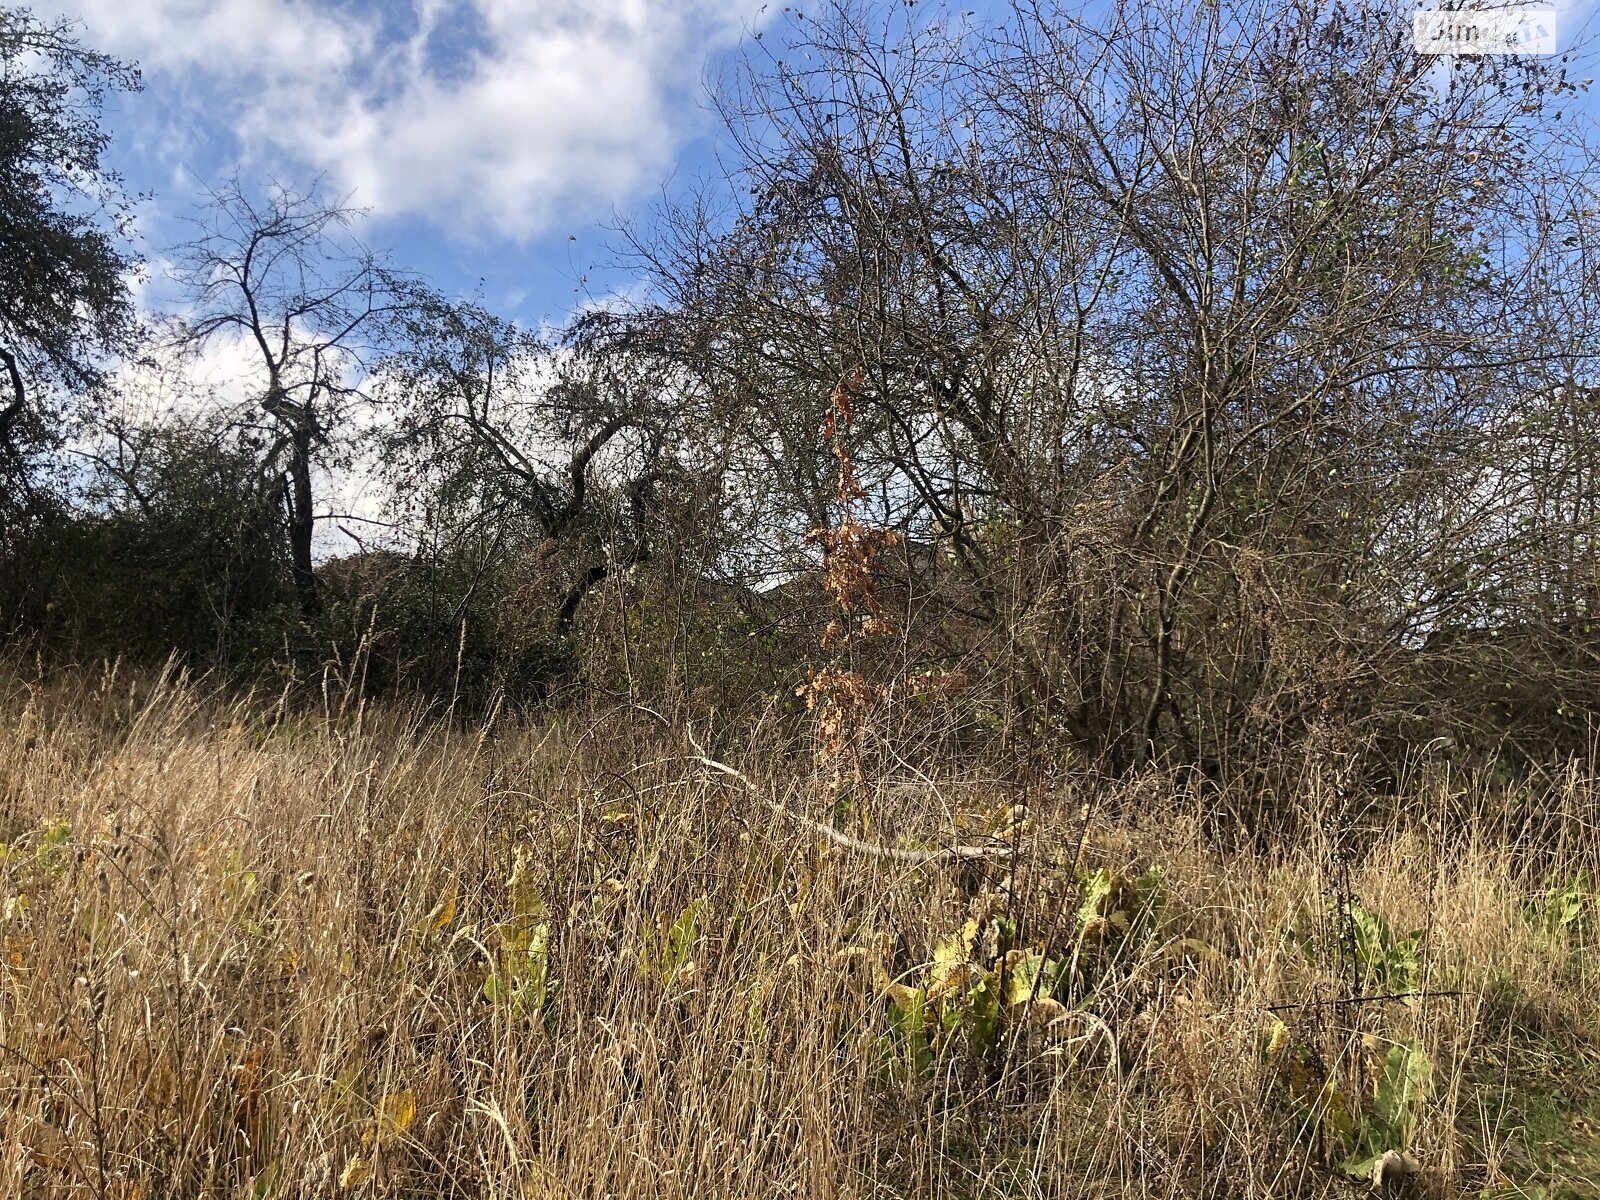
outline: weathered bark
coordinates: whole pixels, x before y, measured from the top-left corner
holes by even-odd
[[[311,474],[312,431],[303,425],[296,429],[291,439],[292,451],[288,472],[289,500],[288,527],[291,555],[291,572],[297,600],[303,615],[309,618],[317,616],[321,610],[312,554],[315,523]]]
[[[579,608],[589,591],[609,576],[609,565],[605,563],[598,563],[589,567],[579,579],[568,591],[559,610],[556,629],[559,637],[565,637],[570,634]]]
[[[14,454],[13,430],[25,409],[26,393],[15,354],[0,346],[0,364],[4,364],[12,392],[12,399],[0,411],[0,449]]]

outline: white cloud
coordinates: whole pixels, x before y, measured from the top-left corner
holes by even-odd
[[[148,73],[184,87],[202,120],[219,120],[237,136],[245,162],[277,170],[325,170],[335,187],[355,191],[354,202],[385,216],[419,215],[458,235],[533,236],[566,219],[599,215],[662,178],[697,118],[697,89],[707,56],[731,44],[763,8],[759,0],[414,0],[405,19],[388,23],[374,10],[287,0],[82,0],[71,10],[84,20],[90,43],[139,61]]]
[[[224,417],[235,425],[265,424],[259,405],[266,386],[266,374],[255,347],[242,337],[217,337],[189,355],[156,350],[149,362],[125,364],[118,373],[118,393],[110,415],[125,425],[148,425],[175,419],[186,423]],[[372,430],[373,414],[358,410],[347,415],[341,430],[341,449],[357,451],[336,472],[317,463],[312,476],[318,519],[313,549],[320,560],[348,553],[361,547],[400,544],[387,516],[393,511],[394,497],[382,463],[360,439]],[[78,449],[104,448],[104,438],[91,434],[80,441]]]
[[[240,421],[260,420],[258,403],[265,390],[266,374],[254,347],[241,338],[216,338],[194,351],[182,354],[159,345],[149,348],[141,361],[123,363],[116,374],[122,419],[146,421],[170,418],[199,419],[203,416],[227,414]]]

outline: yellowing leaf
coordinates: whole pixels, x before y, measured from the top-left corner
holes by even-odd
[[[1277,1060],[1282,1053],[1288,1049],[1291,1041],[1290,1031],[1286,1023],[1280,1019],[1275,1018],[1272,1023],[1268,1037],[1265,1052],[1269,1060]]]
[[[568,1193],[557,1175],[549,1168],[535,1162],[525,1167],[526,1174],[520,1189],[524,1200],[555,1200],[559,1197],[565,1197]]]
[[[329,1090],[329,1100],[336,1111],[346,1114],[365,1110],[368,1091],[368,1064],[364,1059],[356,1058],[343,1065],[335,1077]]]
[[[959,962],[940,969],[939,976],[927,985],[927,999],[933,1000],[963,988],[975,972],[971,964],[964,962]]]
[[[21,970],[26,968],[28,958],[33,948],[35,939],[30,936],[18,936],[6,935],[3,940],[4,957],[7,965],[15,969]]]
[[[902,1009],[909,1009],[916,1001],[919,994],[917,990],[906,985],[892,982],[886,989],[887,996],[893,1004]]]
[[[370,1180],[372,1175],[371,1163],[365,1156],[357,1154],[351,1157],[340,1174],[338,1185],[341,1190],[352,1190],[362,1186]]]
[[[639,959],[641,968],[667,984],[686,981],[691,972],[694,951],[698,938],[698,915],[707,902],[703,895],[687,905],[663,932],[657,927],[653,931],[647,923],[640,926],[641,945]]]
[[[414,1120],[416,1111],[416,1101],[414,1093],[410,1088],[403,1091],[383,1095],[378,1102],[371,1127],[363,1135],[363,1145],[388,1146],[406,1132]]]
[[[1392,1046],[1375,1086],[1373,1117],[1388,1129],[1393,1140],[1402,1147],[1409,1143],[1418,1108],[1426,1101],[1432,1090],[1433,1062],[1415,1039],[1408,1039]]]
[[[930,998],[934,993],[942,994],[965,983],[970,971],[970,963],[979,930],[979,923],[974,919],[969,919],[959,933],[938,943],[935,948],[933,966],[929,979]]]
[[[1180,938],[1167,945],[1163,956],[1170,965],[1209,963],[1221,963],[1226,960],[1216,949],[1204,941],[1196,938]]]
[[[453,876],[447,883],[438,901],[429,912],[416,926],[416,932],[424,935],[441,930],[453,921],[457,910],[458,885]]]
[[[531,922],[543,918],[547,911],[537,888],[537,882],[529,865],[530,850],[525,846],[517,846],[512,873],[506,882],[513,913],[520,921]]]
[[[1030,1002],[1045,991],[1038,977],[1045,961],[1041,954],[1020,950],[1014,950],[1007,953],[1003,966],[1005,985],[1004,1003],[1007,1007]]]
[[[1344,1093],[1330,1078],[1323,1084],[1318,1096],[1318,1109],[1324,1121],[1342,1137],[1349,1137],[1354,1132],[1354,1118],[1349,1104]]]

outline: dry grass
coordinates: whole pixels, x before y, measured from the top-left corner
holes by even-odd
[[[1155,778],[1097,798],[1083,828],[1083,793],[1034,798],[1022,830],[1014,867],[907,866],[834,850],[681,759],[682,749],[648,720],[444,732],[387,712],[321,720],[108,675],[0,686],[0,878],[6,964],[0,968],[0,1196],[261,1197],[331,1194],[497,1197],[936,1196],[1304,1196],[1351,1193],[1337,1120],[1295,1097],[1325,1095],[1362,1120],[1390,1046],[1415,1038],[1434,1075],[1406,1136],[1424,1174],[1399,1186],[1442,1196],[1522,1184],[1585,1195],[1596,1009],[1592,882],[1566,921],[1537,894],[1598,868],[1595,784],[1576,776],[1550,788],[1538,826],[1458,814],[1488,807],[1437,779],[1402,816],[1363,833],[1345,870],[1322,834],[1267,849],[1223,849],[1177,790]],[[1410,984],[1404,963],[1378,965],[1427,998],[1332,1005],[1354,986],[1338,914],[1346,888],[1400,931],[1423,930]],[[976,984],[998,931],[1067,965],[1056,1006],[1023,1001],[988,1035],[978,1028]],[[902,840],[927,844],[988,821],[1018,798],[955,781],[884,795]],[[918,1054],[896,1005],[921,983],[951,1028]],[[1153,864],[1164,868],[1165,906],[1140,923],[1130,885]],[[1098,926],[1079,909],[1098,870],[1114,885]],[[974,919],[974,946],[931,970],[938,947]]]

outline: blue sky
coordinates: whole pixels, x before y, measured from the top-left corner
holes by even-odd
[[[725,70],[745,37],[785,20],[782,2],[735,0],[49,0],[40,10],[81,19],[87,43],[141,63],[146,91],[120,100],[112,116],[113,158],[134,190],[152,195],[140,216],[145,251],[157,263],[151,290],[159,294],[159,253],[186,233],[182,221],[209,184],[237,168],[249,185],[272,179],[302,185],[322,175],[328,190],[372,211],[362,236],[451,292],[480,294],[491,307],[525,322],[559,321],[577,307],[629,289],[630,279],[606,267],[613,214],[645,217],[652,198],[716,169],[717,128],[705,104],[705,82]],[[1562,42],[1592,31],[1591,15],[1600,0],[1560,0]],[[966,1],[960,8],[997,12],[1002,0]]]
[[[162,280],[162,251],[189,234],[184,222],[212,184],[236,170],[253,189],[275,180],[302,187],[320,176],[326,191],[371,211],[362,238],[450,293],[477,295],[491,308],[526,325],[559,324],[580,307],[632,292],[637,282],[607,264],[617,215],[647,222],[652,200],[718,174],[719,129],[706,103],[706,84],[726,72],[748,37],[760,31],[771,49],[786,22],[784,3],[759,0],[32,0],[40,14],[78,19],[87,43],[141,64],[146,90],[119,99],[108,117],[113,160],[134,191],[149,195],[138,221],[150,267],[143,298],[160,308],[176,299]],[[220,397],[246,402],[259,369],[247,346],[213,346],[191,375]],[[335,512],[381,511],[382,485],[364,469],[325,485]],[[1558,0],[1562,45],[1592,35],[1597,0]],[[185,388],[169,395],[135,371],[125,377],[130,405],[184,403]],[[958,0],[951,7],[979,21],[1008,9],[1007,0]]]
[[[64,0],[38,9],[79,19],[85,42],[141,64],[146,90],[119,99],[107,122],[114,137],[112,159],[133,190],[151,195],[139,214],[145,252],[153,259],[186,234],[182,221],[211,184],[238,168],[248,186],[274,179],[301,186],[321,176],[326,190],[371,211],[362,237],[453,292],[481,291],[489,305],[531,323],[560,319],[580,304],[628,287],[628,279],[604,268],[614,213],[640,214],[659,191],[712,165],[716,127],[705,105],[705,85],[747,36],[782,13],[755,0],[292,0]],[[159,263],[150,287],[159,294]]]

